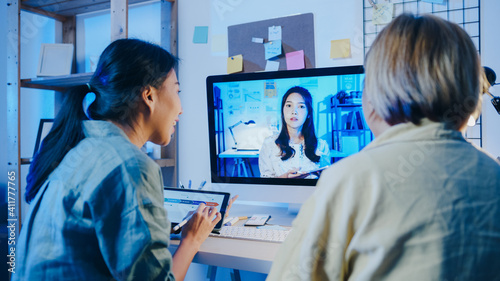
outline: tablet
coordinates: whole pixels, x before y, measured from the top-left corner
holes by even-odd
[[[190,211],[196,211],[200,203],[204,203],[208,206],[212,206],[216,207],[217,211],[221,213],[222,218],[224,218],[231,193],[200,190],[173,188],[164,187],[164,206],[167,212],[168,219],[171,221],[172,228],[183,220],[187,216]],[[223,219],[221,219],[214,229],[215,230],[219,230],[222,226]]]
[[[306,171],[298,171],[296,177],[295,175],[290,178],[296,178],[300,179],[307,178],[310,176],[317,178],[321,175],[322,171],[331,166],[325,166],[314,170]]]

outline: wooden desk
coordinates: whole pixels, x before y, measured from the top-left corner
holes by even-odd
[[[272,263],[281,243],[254,241],[213,237],[209,237],[202,245],[199,251],[194,258],[193,262],[209,265],[262,273],[266,274],[269,273]],[[289,214],[287,207],[275,207],[237,204],[235,203],[231,211],[231,216],[249,216],[260,213],[270,214],[271,218],[267,224],[275,224],[289,226],[297,214]],[[179,240],[172,240],[169,249],[173,254],[177,249],[179,244]],[[236,225],[242,225],[245,221],[241,221]]]

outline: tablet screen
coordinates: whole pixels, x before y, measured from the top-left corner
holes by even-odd
[[[186,189],[168,188],[164,188],[164,206],[167,211],[168,219],[174,224],[180,223],[187,215],[191,211],[196,211],[200,203],[206,203],[204,205],[216,207],[217,211],[221,212],[221,215],[224,216],[229,198],[229,193],[194,190]],[[220,229],[221,222],[215,227]]]

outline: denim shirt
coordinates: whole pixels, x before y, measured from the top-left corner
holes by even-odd
[[[11,280],[175,280],[172,270],[172,256],[168,250],[170,226],[163,204],[163,194],[161,170],[157,164],[131,143],[123,131],[112,123],[104,121],[83,121],[85,138],[74,148],[69,151],[38,192],[31,204],[29,213],[23,224],[17,246],[17,269]]]

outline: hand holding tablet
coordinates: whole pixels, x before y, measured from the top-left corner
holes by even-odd
[[[300,171],[300,170],[295,173],[289,175],[288,177],[291,178],[305,178],[309,176],[310,175],[315,175],[318,177],[319,177],[322,171],[329,167],[330,166],[326,166],[318,169],[307,171]]]
[[[167,211],[167,215],[172,224],[172,231],[179,231],[184,226],[189,223],[190,218],[191,220],[190,212],[202,212],[200,215],[210,215],[215,212],[214,218],[219,216],[215,213],[220,212],[223,218],[228,208],[230,194],[225,192],[220,192],[188,189],[168,188],[164,187],[164,206]],[[214,230],[219,230],[222,226],[222,219],[215,225]],[[200,211],[201,205],[202,203],[204,209]]]

